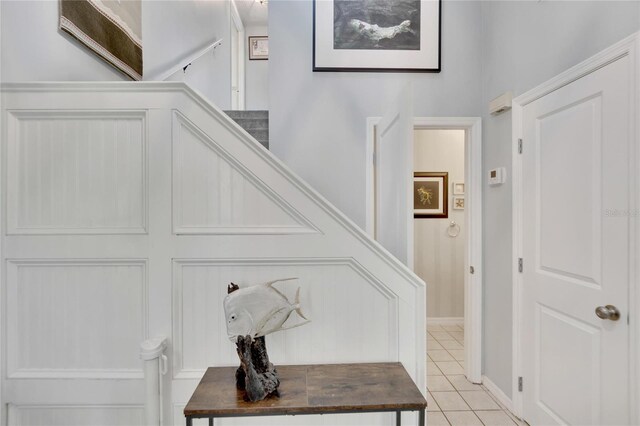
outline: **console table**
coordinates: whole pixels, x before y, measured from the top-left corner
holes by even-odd
[[[244,392],[236,390],[235,381],[235,372],[238,367],[209,367],[184,410],[187,426],[192,426],[193,418],[209,418],[209,426],[213,426],[214,418],[231,417],[325,414],[382,412],[396,412],[396,425],[401,425],[401,411],[419,411],[419,426],[425,426],[425,411],[427,403],[401,363],[371,363],[369,364],[324,364],[320,365],[276,366],[281,383],[279,387],[280,397],[273,397],[254,403],[243,401]]]

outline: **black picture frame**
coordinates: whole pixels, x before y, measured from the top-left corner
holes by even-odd
[[[437,66],[430,68],[398,67],[386,67],[382,68],[372,67],[350,67],[319,66],[316,49],[317,33],[317,4],[318,0],[312,0],[313,5],[312,28],[312,72],[365,72],[388,73],[440,73],[442,69],[442,0],[437,0],[438,7],[437,26],[438,24],[437,38]]]
[[[268,52],[266,56],[255,56],[252,48],[252,44],[254,41],[265,40],[268,42],[268,36],[249,36],[248,39],[248,50],[249,60],[268,60]]]

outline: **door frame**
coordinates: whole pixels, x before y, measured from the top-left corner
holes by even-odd
[[[465,161],[466,203],[465,226],[467,230],[465,245],[465,269],[469,271],[470,266],[474,266],[474,273],[465,273],[465,300],[464,305],[465,345],[465,376],[474,383],[482,383],[482,296],[483,292],[482,223],[482,130],[480,117],[414,117],[414,129],[430,129],[434,130],[455,129],[465,131]],[[375,209],[375,127],[381,117],[368,117],[366,123],[367,127],[366,132],[366,231],[370,236],[374,237]],[[413,245],[414,237],[412,233],[408,238],[409,244]]]
[[[640,127],[637,115],[640,111],[640,69],[638,62],[640,55],[640,33],[635,33],[592,57],[514,99],[512,103],[512,154],[513,174],[512,197],[512,236],[512,267],[513,289],[512,312],[513,316],[512,329],[513,342],[512,353],[512,398],[514,414],[523,417],[523,402],[522,393],[518,391],[518,379],[522,374],[521,340],[522,334],[522,300],[523,278],[518,269],[518,260],[523,254],[522,183],[522,162],[518,150],[519,141],[523,134],[523,108],[534,101],[583,77],[625,56],[630,57],[629,65],[632,78],[630,123],[630,132],[632,140],[631,153],[629,157],[631,177],[629,193],[630,207],[629,215],[632,243],[630,247],[630,282],[629,295],[630,359],[630,416],[631,424],[638,424],[640,420],[640,318],[637,311],[640,307],[640,288],[638,281],[640,274],[640,198]]]
[[[245,110],[245,103],[246,99],[245,94],[245,28],[235,2],[231,0],[230,5],[231,26],[230,31],[237,30],[237,46],[231,46],[231,49],[237,49],[237,60],[236,69],[238,100],[237,109],[241,110]],[[231,99],[233,103],[233,93]],[[231,35],[228,39],[232,40]],[[231,65],[232,71],[233,69],[233,65]],[[233,87],[230,88],[233,92]]]

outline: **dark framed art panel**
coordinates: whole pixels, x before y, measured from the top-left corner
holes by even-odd
[[[142,0],[133,0],[122,2],[107,2],[83,0],[59,0],[59,28],[68,33],[120,71],[134,80],[142,80],[143,70],[142,20]]]
[[[328,72],[441,72],[441,0],[313,0],[313,71]]]
[[[414,172],[413,190],[414,218],[448,218],[448,172]]]

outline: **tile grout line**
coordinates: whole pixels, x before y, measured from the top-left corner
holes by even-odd
[[[503,414],[516,426],[520,424],[514,420],[511,414],[502,405],[491,392],[482,385],[477,385],[479,389],[471,390],[458,390],[450,380],[449,376],[460,375],[464,376],[464,374],[446,374],[435,362],[454,362],[464,369],[464,360],[458,360],[449,350],[464,350],[464,340],[460,341],[450,334],[448,330],[441,329],[432,331],[443,331],[452,338],[445,341],[454,341],[461,345],[463,349],[448,349],[443,346],[441,340],[430,334],[428,329],[428,340],[432,340],[440,345],[443,348],[435,350],[444,350],[454,361],[435,361],[427,354],[429,362],[433,362],[435,368],[439,371],[446,381],[452,386],[453,390],[443,391],[432,391],[427,389],[430,396],[436,404],[438,411],[430,411],[433,413],[441,413],[448,424],[453,425],[445,413],[457,412],[466,413],[472,412],[475,418],[479,421],[481,425],[488,425],[476,414],[479,412],[499,412]],[[437,402],[432,392],[455,392],[469,409],[467,410],[443,410]],[[480,392],[487,395],[490,399],[498,408],[473,410],[467,401],[460,392]],[[458,330],[464,333],[463,329]],[[433,375],[438,377],[441,375]],[[427,341],[427,347],[429,346]]]

